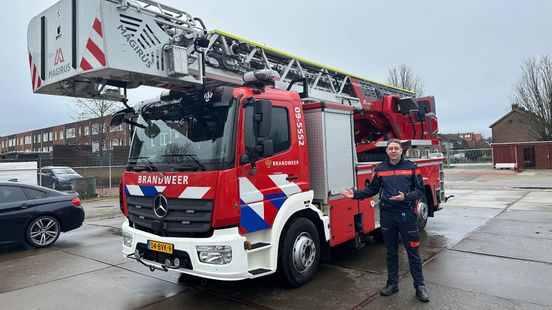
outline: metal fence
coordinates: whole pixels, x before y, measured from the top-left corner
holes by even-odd
[[[81,186],[92,186],[94,194],[91,193],[90,187],[85,188],[87,199],[95,196],[106,197],[118,195],[118,190],[122,175],[125,170],[126,166],[116,165],[107,165],[105,166],[75,167],[70,167],[74,170],[82,177],[78,180],[72,181],[71,189],[63,188],[60,190],[67,191],[81,191]],[[27,184],[41,185],[47,187],[55,187],[51,181],[46,181],[44,177],[40,178],[43,167],[31,168],[22,168],[10,166],[3,168],[0,162],[0,181],[14,181]]]
[[[480,149],[472,149],[454,150],[450,150],[444,154],[445,164],[449,166],[460,166],[479,165],[484,166],[488,165],[492,165],[493,160],[492,155],[492,148],[482,148]]]

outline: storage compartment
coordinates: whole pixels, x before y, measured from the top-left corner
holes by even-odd
[[[331,230],[331,246],[334,246],[349,240],[353,238],[355,234],[354,219],[354,215],[357,214],[358,205],[358,201],[345,198],[339,198],[329,200],[330,208]]]
[[[339,194],[343,189],[354,187],[356,184],[355,172],[356,154],[354,150],[352,108],[344,105],[328,104],[319,103],[319,104],[304,105],[307,134],[307,142],[309,153],[309,163],[310,181],[311,187],[314,191],[314,199],[320,200],[327,204],[329,196]]]

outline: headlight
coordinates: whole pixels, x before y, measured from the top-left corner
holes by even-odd
[[[220,265],[229,264],[232,259],[232,250],[230,246],[198,246],[197,249],[198,257],[201,262],[211,264],[216,264]]]
[[[123,242],[124,246],[129,247],[133,246],[132,245],[133,237],[131,234],[123,232]]]

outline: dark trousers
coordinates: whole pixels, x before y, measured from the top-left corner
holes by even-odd
[[[383,208],[380,213],[380,222],[383,238],[387,253],[388,284],[398,284],[399,278],[398,272],[399,268],[398,257],[398,252],[399,234],[400,234],[408,256],[410,271],[414,281],[415,288],[424,284],[422,269],[422,261],[419,254],[419,234],[416,216],[414,212],[410,210],[398,213],[387,211]]]

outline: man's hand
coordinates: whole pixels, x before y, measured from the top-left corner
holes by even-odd
[[[352,189],[346,189],[342,191],[341,194],[348,198],[353,198],[354,196],[354,191],[353,193]]]
[[[399,195],[393,196],[390,197],[389,200],[396,201],[404,201],[405,199],[405,195],[404,193],[399,191]]]

